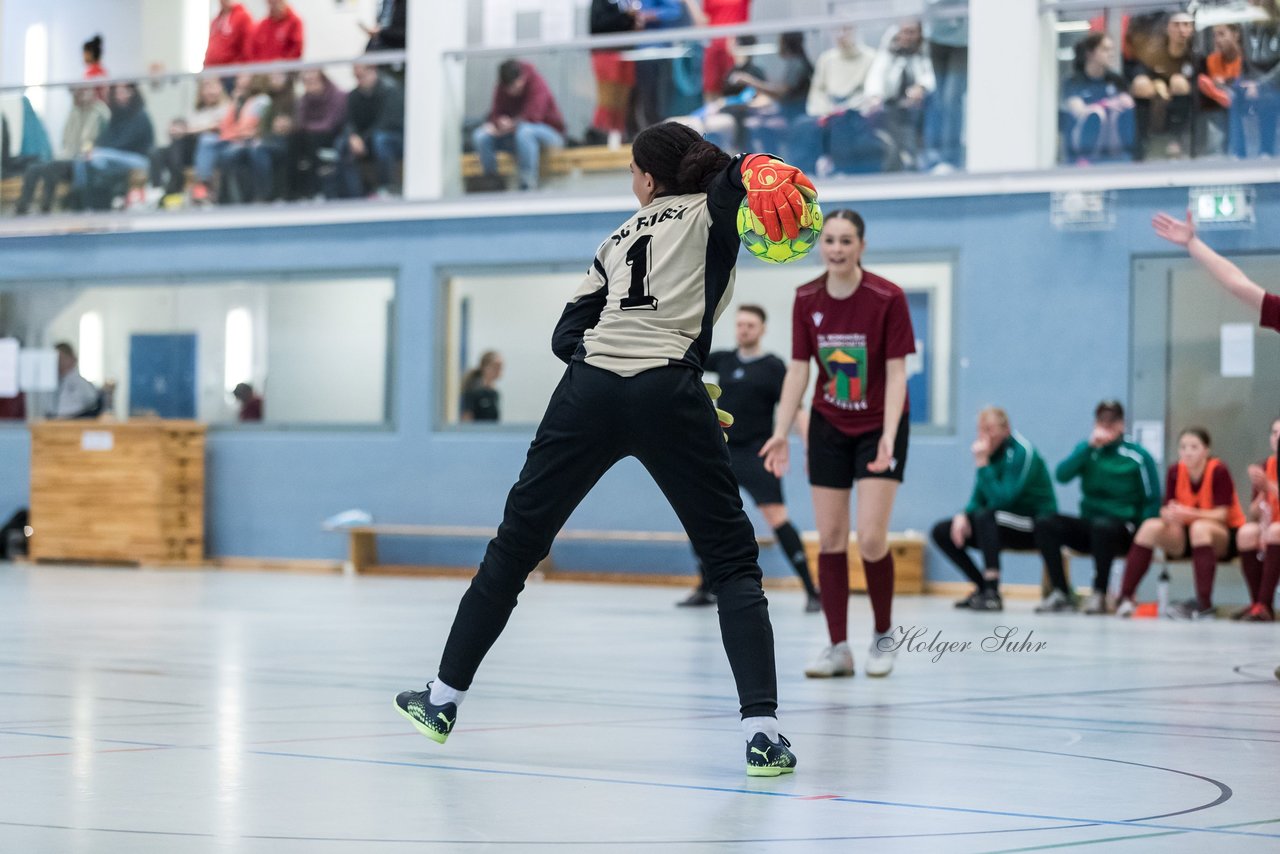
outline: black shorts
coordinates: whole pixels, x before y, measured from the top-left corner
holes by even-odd
[[[758,455],[764,443],[742,445],[730,445],[731,468],[739,484],[751,497],[757,506],[767,504],[780,504],[784,502],[781,480],[767,471],[764,465],[764,460]]]
[[[1225,556],[1219,559],[1225,561],[1230,561],[1234,560],[1239,556],[1238,543],[1238,528],[1228,528],[1228,541],[1227,550]],[[1184,526],[1183,550],[1178,559],[1191,558],[1193,547],[1191,543],[1190,536],[1189,526]]]
[[[866,467],[876,459],[878,444],[883,432],[881,428],[854,436],[843,434],[816,410],[812,410],[809,423],[808,446],[809,479],[810,485],[838,489],[850,489],[856,481],[865,478],[880,478],[902,482],[907,458],[909,431],[908,419],[904,417],[900,422],[894,442],[894,458],[897,463],[881,474],[870,472]]]

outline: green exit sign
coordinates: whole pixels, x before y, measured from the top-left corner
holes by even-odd
[[[1215,187],[1192,188],[1190,192],[1189,207],[1197,223],[1204,226],[1225,225],[1249,225],[1255,221],[1252,189],[1241,186]]]

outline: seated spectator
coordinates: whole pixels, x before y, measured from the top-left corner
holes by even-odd
[[[79,204],[90,209],[105,210],[110,208],[114,196],[125,194],[130,172],[148,170],[150,153],[154,143],[154,129],[136,84],[115,84],[111,89],[110,118],[98,137],[93,148],[75,159],[73,166],[73,193]]]
[[[1094,429],[1087,440],[1080,443],[1055,471],[1056,480],[1063,484],[1080,477],[1082,495],[1079,518],[1057,514],[1036,524],[1036,539],[1053,589],[1035,610],[1040,613],[1075,610],[1076,596],[1067,583],[1062,556],[1062,547],[1093,555],[1095,566],[1093,591],[1082,609],[1087,614],[1107,613],[1106,593],[1114,559],[1127,551],[1139,524],[1160,514],[1160,493],[1156,462],[1142,446],[1124,439],[1124,410],[1119,401],[1100,402],[1095,411]]]
[[[1004,549],[1035,549],[1035,520],[1056,514],[1057,504],[1047,466],[1038,452],[1025,438],[1011,429],[1007,415],[1003,409],[992,407],[979,412],[978,436],[971,448],[976,468],[976,482],[969,502],[961,513],[937,523],[932,532],[933,543],[975,584],[975,592],[956,603],[956,607],[983,611],[1003,609],[999,588],[1000,572],[1000,551]],[[967,548],[976,548],[983,556],[984,568],[981,573],[967,552]]]
[[[239,422],[259,422],[263,420],[264,412],[264,402],[262,397],[255,392],[251,384],[245,383],[240,383],[233,389],[233,396],[238,402],[240,406],[238,417]]]
[[[110,112],[107,106],[97,98],[95,90],[85,85],[71,89],[73,105],[64,125],[62,138],[57,159],[29,166],[24,173],[22,191],[15,211],[20,215],[28,212],[39,184],[43,181],[41,211],[46,214],[52,211],[58,183],[71,181],[74,161],[91,150],[110,117]]]
[[[293,75],[281,72],[268,74],[268,90],[269,104],[261,119],[261,135],[250,151],[255,179],[269,182],[257,190],[266,201],[280,199],[297,200],[296,188],[292,186],[290,165],[288,159],[295,127],[294,122],[297,100]]]
[[[359,25],[370,38],[366,48],[368,52],[383,50],[404,50],[406,45],[407,11],[407,0],[379,0],[379,9],[375,23],[371,26]]]
[[[347,95],[348,128],[340,145],[346,196],[356,197],[373,193],[380,196],[389,195],[395,185],[404,146],[404,95],[398,83],[375,66],[357,65],[353,68],[358,86]],[[360,174],[360,166],[366,163],[374,165],[375,181],[373,187],[365,187]]]
[[[591,54],[592,69],[596,80],[597,101],[589,135],[604,139],[613,148],[619,147],[626,129],[628,108],[635,81],[635,64],[623,59],[621,50],[614,49],[592,49]],[[589,19],[589,33],[596,35],[633,31],[642,27],[637,8],[633,8],[628,0],[592,0]]]
[[[256,24],[249,41],[248,56],[252,62],[266,62],[301,59],[304,47],[304,31],[303,22],[285,0],[267,0],[268,15]]]
[[[1122,121],[1131,115],[1134,103],[1123,77],[1112,70],[1116,59],[1114,42],[1105,32],[1091,32],[1074,46],[1073,73],[1062,85],[1061,123],[1064,134],[1064,152],[1068,161],[1073,162],[1112,158],[1128,150],[1121,128]]]
[[[252,17],[242,4],[231,0],[219,0],[219,11],[210,23],[210,32],[204,62],[204,68],[247,63],[252,61],[250,50],[251,42],[255,27]]]
[[[338,139],[347,122],[347,97],[321,70],[311,69],[302,72],[300,76],[303,92],[296,105],[288,164],[292,174],[291,184],[297,196],[304,199],[317,198],[324,189],[326,195],[337,197],[339,193],[335,184]]]
[[[513,59],[501,64],[487,121],[474,131],[472,139],[486,176],[498,177],[496,150],[500,148],[514,150],[519,176],[519,185],[522,190],[536,189],[539,184],[541,151],[545,148],[563,147],[565,125],[558,106],[545,80],[532,65]]]
[[[805,50],[803,32],[787,32],[779,35],[778,55],[783,67],[782,78],[778,83],[770,83],[763,76],[757,77],[748,67],[731,71],[727,83],[732,86],[747,86],[767,96],[778,113],[789,120],[805,112],[814,70]]]
[[[1234,559],[1237,532],[1246,522],[1227,466],[1210,454],[1210,437],[1203,428],[1188,428],[1180,433],[1178,447],[1179,461],[1169,468],[1166,483],[1166,501],[1158,517],[1144,520],[1129,551],[1116,615],[1130,617],[1136,609],[1136,591],[1152,560],[1155,548],[1160,548],[1168,559],[1174,560],[1190,555],[1194,566],[1196,598],[1172,606],[1171,616],[1178,619],[1204,619],[1213,617],[1212,590],[1218,559]]]
[[[703,55],[703,83],[704,99],[709,102],[730,94],[723,89],[729,73],[737,64],[731,51],[728,39],[720,38],[709,41]],[[703,0],[703,11],[694,18],[697,26],[725,26],[746,23],[749,19],[750,0]]]
[[[169,145],[156,149],[151,156],[151,182],[153,186],[162,187],[165,194],[161,204],[175,207],[186,189],[187,169],[194,166],[198,141],[204,138],[210,146],[218,139],[221,122],[228,109],[228,99],[219,80],[210,77],[199,80],[198,97],[190,117],[174,119],[169,128]]]
[[[859,41],[854,26],[845,26],[836,31],[836,46],[821,54],[816,61],[806,103],[806,114],[818,118],[849,110],[861,109],[864,103],[864,87],[875,57],[875,51]]]
[[[258,183],[252,169],[251,149],[259,134],[262,117],[271,102],[266,94],[267,82],[265,75],[237,75],[231,97],[221,115],[216,133],[203,134],[198,139],[195,149],[192,200],[198,203],[208,202],[211,196],[221,201],[248,202],[258,199]],[[217,192],[211,191],[210,184],[217,179]]]
[[[1187,139],[1191,116],[1191,94],[1195,77],[1195,64],[1192,52],[1193,19],[1190,14],[1180,12],[1169,16],[1163,33],[1129,32],[1137,68],[1129,90],[1134,98],[1137,140],[1136,159],[1145,159],[1155,153],[1172,158],[1182,156],[1187,150]]]
[[[1234,88],[1232,104],[1229,113],[1229,145],[1232,156],[1243,158],[1248,156],[1251,148],[1245,128],[1257,125],[1257,153],[1274,156],[1276,152],[1276,137],[1277,119],[1280,114],[1280,4],[1275,0],[1251,0],[1252,4],[1261,8],[1265,13],[1265,20],[1245,25],[1243,29],[1243,46],[1244,60],[1242,77]]]
[[[499,394],[495,386],[502,374],[504,364],[501,355],[496,351],[491,350],[483,353],[477,366],[466,373],[462,379],[461,422],[496,422],[500,420]]]
[[[1214,51],[1204,58],[1198,66],[1196,80],[1200,94],[1196,152],[1192,154],[1203,155],[1224,154],[1227,149],[1229,111],[1234,97],[1233,84],[1241,77],[1243,70],[1242,33],[1240,26],[1234,24],[1213,26]]]
[[[100,413],[102,401],[98,389],[81,375],[78,369],[78,359],[72,346],[66,342],[61,342],[55,345],[58,363],[57,367],[59,379],[56,395],[55,408],[49,417],[57,419],[71,419],[95,417]]]
[[[1274,600],[1277,584],[1280,579],[1280,488],[1277,483],[1277,447],[1280,440],[1280,418],[1271,424],[1269,441],[1272,453],[1263,463],[1249,466],[1248,473],[1253,489],[1248,515],[1250,520],[1240,528],[1236,535],[1236,546],[1240,556],[1242,572],[1250,594],[1251,604],[1232,615],[1232,619],[1253,622],[1270,622],[1274,620]]]
[[[755,62],[750,51],[757,43],[756,36],[744,35],[729,40],[729,50],[734,62],[720,88],[721,96],[709,101],[691,115],[673,119],[691,127],[724,149],[732,151],[745,149],[746,142],[744,121],[754,110],[770,103],[769,98],[746,81],[752,80],[766,82],[766,74]]]
[[[863,111],[871,115],[883,109],[881,123],[891,147],[886,157],[886,172],[917,168],[922,141],[924,106],[926,97],[937,88],[930,60],[924,49],[920,20],[908,19],[886,33],[885,42],[869,69],[865,89],[867,103]]]

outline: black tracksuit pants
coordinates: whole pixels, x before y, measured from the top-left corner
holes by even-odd
[[[957,548],[951,539],[951,518],[940,520],[932,529],[932,538],[935,545],[979,588],[983,587],[984,577],[969,555],[967,549],[977,549],[982,553],[984,569],[1000,570],[1000,552],[1005,549],[1028,550],[1037,548],[1033,519],[1010,513],[987,510],[968,514],[971,531],[963,547]]]
[[[536,434],[520,477],[508,496],[503,521],[460,605],[442,656],[438,677],[456,690],[468,690],[483,658],[504,629],[528,575],[546,555],[567,518],[610,467],[625,457],[634,456],[645,466],[677,513],[695,549],[706,564],[717,600],[722,637],[738,690],[742,716],[775,716],[777,699],[773,634],[763,591],[754,528],[745,514],[720,426],[698,372],[685,367],[659,367],[628,378],[574,360],[561,379]]]

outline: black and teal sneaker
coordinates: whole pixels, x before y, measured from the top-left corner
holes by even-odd
[[[445,743],[456,721],[457,715],[457,706],[453,702],[434,706],[430,701],[430,684],[425,691],[403,691],[395,698],[395,705],[398,712],[412,723],[419,732],[434,741],[441,744]]]
[[[790,742],[780,734],[778,742],[771,742],[763,732],[757,732],[747,747],[747,776],[772,777],[794,772],[797,762],[796,758],[790,749]]]

